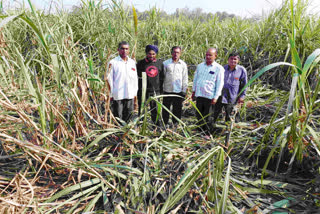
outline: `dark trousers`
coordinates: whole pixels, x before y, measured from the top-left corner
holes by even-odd
[[[220,114],[222,110],[222,108],[224,108],[226,113],[225,120],[226,122],[231,120],[230,119],[230,118],[232,114],[233,108],[234,105],[232,104],[228,104],[222,103],[222,97],[220,96],[215,106],[214,111],[213,119],[214,123],[215,123]]]
[[[126,122],[128,122],[133,113],[134,107],[134,99],[125,99],[121,100],[113,100],[112,103],[112,111],[114,116],[119,118],[125,121]]]
[[[157,121],[158,110],[158,106],[156,101],[152,100],[149,103],[149,107],[151,114],[151,118],[154,123],[155,124],[159,124],[160,118],[159,120],[159,116]],[[140,116],[141,108],[142,101],[141,99],[141,95],[138,95],[139,114]],[[148,93],[147,91],[145,101],[145,105],[146,103],[149,98],[150,97],[154,95],[154,93]],[[160,116],[160,111],[159,114]]]
[[[163,104],[169,111],[172,105],[172,112],[177,118],[181,119],[182,113],[182,104],[184,99],[180,97],[177,97],[174,96],[170,97],[164,97],[163,100]],[[168,111],[164,109],[162,109],[162,114],[163,120],[165,124],[168,124],[169,119],[170,115]],[[164,95],[177,95],[181,96],[181,94],[179,93],[170,93],[164,92]],[[172,118],[172,122],[175,124],[178,122],[173,116]]]
[[[209,99],[201,97],[197,97],[196,100],[196,106],[199,111],[200,111],[201,114],[201,116],[197,110],[196,114],[198,121],[198,123],[202,129],[203,130],[207,132],[211,131],[210,130],[210,124],[208,124],[209,120],[209,116],[211,105],[211,99]]]

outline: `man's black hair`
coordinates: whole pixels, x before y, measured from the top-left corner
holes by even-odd
[[[240,54],[237,52],[232,52],[231,54],[230,52],[228,59],[231,57],[237,56],[240,60]]]
[[[173,50],[178,48],[178,50],[179,48],[181,52],[182,50],[183,49],[179,46],[174,46],[171,48],[171,52],[172,54]]]
[[[121,41],[118,45],[118,49],[120,49],[122,45],[126,45],[130,46],[128,42],[126,41]]]

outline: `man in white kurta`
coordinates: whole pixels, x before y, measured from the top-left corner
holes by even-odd
[[[133,113],[134,109],[134,98],[137,94],[138,88],[138,81],[136,65],[135,61],[129,57],[129,43],[123,41],[119,43],[118,50],[119,54],[120,55],[110,61],[108,67],[108,71],[107,77],[110,88],[110,94],[112,102],[112,111],[114,116],[119,118],[127,122],[130,118]]]

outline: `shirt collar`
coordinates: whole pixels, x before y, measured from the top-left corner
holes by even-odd
[[[181,60],[180,59],[176,62],[174,62],[172,58],[171,57],[171,62],[174,63],[178,63],[181,64]]]
[[[228,66],[228,70],[231,71],[236,71],[238,66],[237,64],[236,67],[233,69],[235,70],[230,70],[229,64]]]
[[[151,62],[158,62],[157,61],[157,59],[153,60]],[[150,61],[146,58],[145,59],[146,62],[150,62]]]
[[[118,57],[120,61],[125,61],[121,58],[120,54]],[[127,61],[129,61],[129,57],[127,55]]]
[[[207,65],[206,61],[204,61],[204,64],[207,66],[213,66],[216,62],[217,61],[213,61],[211,64]]]

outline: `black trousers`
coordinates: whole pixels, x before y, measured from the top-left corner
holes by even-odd
[[[157,121],[158,111],[158,106],[156,101],[152,100],[151,100],[149,104],[149,108],[151,113],[151,118],[154,123],[155,124],[159,124],[160,119],[159,116]],[[141,108],[142,101],[140,93],[138,96],[139,113],[140,116]],[[154,93],[148,92],[146,94],[145,103],[149,98],[150,97],[154,96]],[[155,94],[158,95],[158,94],[159,93]],[[159,115],[160,117],[160,112]]]
[[[126,122],[128,122],[133,113],[134,109],[134,99],[125,99],[121,100],[113,100],[112,103],[112,111],[114,116],[119,118],[125,121]]]
[[[196,100],[196,106],[200,112],[201,114],[201,116],[197,110],[196,114],[198,121],[198,123],[202,129],[203,130],[207,132],[210,132],[210,128],[209,119],[210,109],[212,105],[211,103],[211,99],[209,99],[201,97],[197,97]]]
[[[226,113],[225,120],[226,122],[231,120],[230,118],[232,114],[234,105],[235,104],[231,104],[227,103],[229,104],[222,103],[222,97],[220,96],[215,106],[214,111],[213,119],[214,123],[218,120],[217,119],[219,116],[222,110],[222,108],[224,108]]]
[[[182,113],[182,104],[184,99],[180,97],[177,97],[174,96],[170,97],[164,97],[163,100],[163,104],[169,111],[172,105],[172,112],[177,118],[181,119]],[[162,109],[162,114],[163,120],[165,124],[168,124],[169,119],[170,115],[168,111],[164,109]],[[182,94],[180,93],[170,93],[164,92],[164,95],[177,95],[182,96]],[[172,122],[175,124],[178,122],[173,116],[172,118]]]

